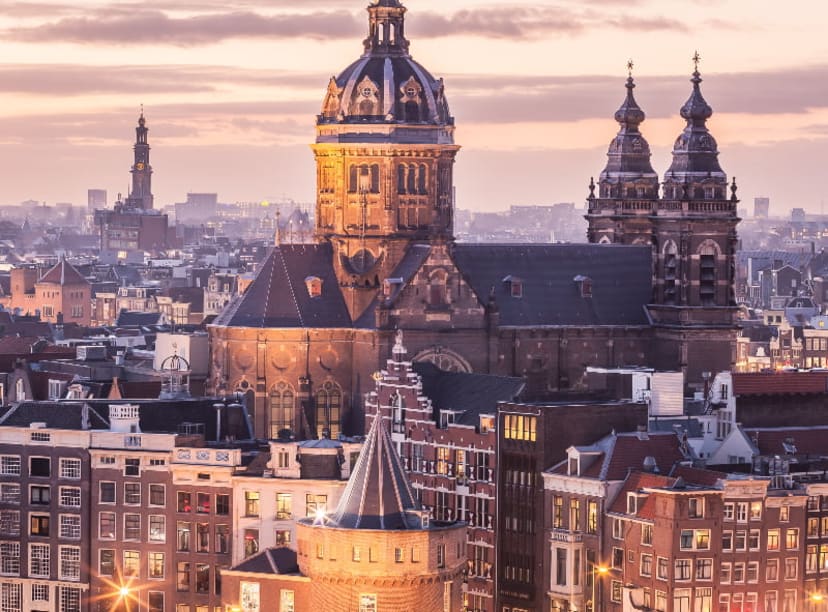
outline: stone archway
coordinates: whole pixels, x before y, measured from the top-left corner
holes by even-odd
[[[453,350],[438,346],[423,350],[414,357],[413,361],[418,362],[427,362],[433,364],[442,370],[450,372],[463,372],[468,373],[472,372],[472,368],[467,360]]]

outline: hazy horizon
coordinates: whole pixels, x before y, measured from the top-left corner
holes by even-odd
[[[407,31],[414,57],[446,83],[447,96],[458,125],[457,205],[471,210],[501,210],[515,204],[583,203],[590,178],[603,169],[607,145],[618,129],[612,115],[623,100],[627,58],[635,60],[636,98],[649,117],[641,129],[653,148],[653,166],[662,175],[668,166],[671,144],[685,124],[677,113],[690,91],[691,56],[697,48],[702,56],[703,93],[716,112],[708,125],[719,142],[723,169],[738,180],[743,205],[751,210],[753,197],[770,196],[773,214],[782,215],[792,206],[818,212],[824,197],[811,187],[828,147],[828,65],[828,39],[821,34],[828,7],[811,0],[798,3],[799,11],[781,12],[767,0],[675,0],[668,3],[649,0],[545,0],[490,3],[455,0],[448,12],[439,0],[409,0]],[[17,0],[0,6],[0,102],[0,163],[4,167],[0,204],[15,204],[28,199],[85,205],[87,188],[107,188],[111,201],[128,187],[135,124],[141,103],[146,105],[157,207],[184,200],[188,191],[218,192],[221,201],[246,201],[285,196],[307,203],[315,200],[315,168],[309,145],[328,79],[361,55],[367,20],[364,1],[322,0],[257,0],[33,1]]]

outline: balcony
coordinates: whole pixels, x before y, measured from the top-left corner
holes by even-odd
[[[569,543],[571,544],[583,542],[583,534],[580,532],[572,532],[566,529],[556,528],[550,529],[550,537],[549,535],[550,542],[565,543]]]

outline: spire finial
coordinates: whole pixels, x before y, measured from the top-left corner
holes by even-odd
[[[632,59],[629,59],[626,66],[628,71],[628,74],[629,78],[632,78],[633,72],[635,65]]]
[[[140,117],[142,117],[143,119],[144,113],[144,106],[142,102],[140,105]]]
[[[696,50],[693,56],[692,60],[694,63],[695,72],[698,73],[699,69],[699,65],[702,59],[698,51],[699,50]]]

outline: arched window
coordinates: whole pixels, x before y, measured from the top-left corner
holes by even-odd
[[[280,431],[287,430],[292,431],[294,426],[295,400],[295,394],[292,386],[285,382],[279,382],[271,391],[269,400],[270,416],[270,438],[273,439],[279,438]]]
[[[349,169],[349,186],[348,191],[351,193],[356,193],[358,189],[358,167],[355,165],[351,165]]]
[[[412,164],[408,166],[407,185],[407,192],[411,194],[416,194],[416,165]]]
[[[699,259],[699,285],[700,291],[699,298],[702,306],[710,306],[715,305],[716,299],[716,259],[719,252],[718,245],[710,240],[706,240],[698,249]]]
[[[669,240],[664,244],[663,254],[664,276],[664,302],[667,304],[676,304],[676,291],[678,272],[678,250],[675,242]]]
[[[15,400],[19,402],[26,400],[25,386],[22,378],[18,378],[15,384]]]
[[[375,193],[375,194],[380,192],[380,168],[378,164],[371,165],[371,193]]]
[[[406,194],[406,165],[402,164],[398,166],[398,193],[402,194]]]
[[[427,169],[425,164],[419,165],[418,180],[418,192],[422,195],[427,194]]]
[[[439,307],[448,305],[447,286],[447,275],[444,270],[438,269],[431,274],[429,281],[429,306],[434,307]]]
[[[340,387],[334,381],[326,381],[316,394],[316,429],[318,438],[328,437],[336,440],[341,432],[341,420],[342,392]]]

